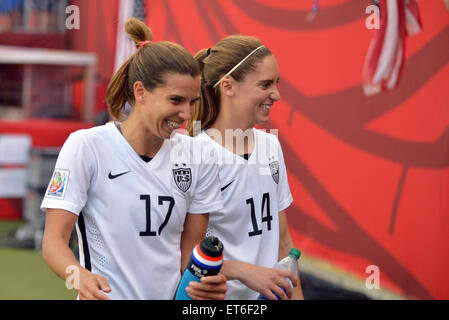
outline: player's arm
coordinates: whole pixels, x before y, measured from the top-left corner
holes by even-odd
[[[192,251],[196,244],[200,243],[203,238],[205,237],[209,216],[208,214],[190,214],[188,212],[185,219],[183,231],[181,237],[181,273],[183,273],[191,255]]]
[[[262,294],[271,300],[277,300],[275,293],[283,300],[289,299],[292,294],[292,290],[286,278],[290,279],[295,286],[296,284],[296,279],[289,270],[281,270],[273,268],[268,268],[255,265],[241,261],[224,261],[222,271],[228,280],[238,280],[249,288]],[[286,289],[287,293],[282,290],[282,287]]]
[[[80,299],[109,299],[102,291],[107,292],[111,291],[107,282],[103,277],[93,274],[79,264],[73,253],[69,247],[70,236],[78,217],[74,214],[68,211],[60,209],[47,209],[46,220],[42,246],[42,251],[43,259],[52,270],[61,278],[65,280],[76,270],[74,274],[79,274],[79,279],[74,278],[74,288],[78,291]]]
[[[266,268],[239,261],[225,261],[223,267],[223,272],[229,280],[239,280],[248,287],[264,295],[269,299],[276,300],[274,293],[282,299],[302,299],[303,297],[300,283],[298,278],[289,271],[270,268]],[[284,210],[279,213],[280,227],[279,260],[288,255],[289,251],[293,246],[293,242],[289,233],[287,221]],[[292,289],[286,279],[289,278],[295,288]],[[281,289],[285,287],[286,293]]]
[[[187,213],[184,225],[184,230],[181,237],[181,260],[182,272],[184,271],[195,245],[201,242],[201,240],[205,237],[209,214],[191,214]],[[214,276],[203,277],[200,282],[191,282],[186,289],[186,291],[190,297],[196,300],[223,300],[227,291],[226,278],[221,274]]]
[[[291,237],[290,232],[288,227],[288,223],[285,211],[281,211],[279,214],[279,226],[280,230],[279,249],[279,256],[278,260],[288,256],[290,249],[294,247],[293,241]],[[297,285],[294,288],[291,299],[294,300],[304,300],[300,279],[299,274],[299,268],[298,273],[296,281]]]

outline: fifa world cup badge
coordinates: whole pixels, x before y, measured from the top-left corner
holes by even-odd
[[[60,169],[55,169],[55,170],[51,179],[46,196],[51,198],[62,199],[63,199],[67,188],[67,185],[69,177],[69,172],[68,170]]]

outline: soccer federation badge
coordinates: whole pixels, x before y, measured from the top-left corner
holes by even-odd
[[[269,158],[269,165],[271,174],[274,181],[277,185],[279,182],[279,162],[273,157],[271,158]]]
[[[185,192],[190,188],[191,184],[192,176],[191,170],[192,169],[184,167],[186,166],[185,164],[179,165],[180,164],[175,164],[176,169],[173,169],[173,175],[175,183],[177,186],[181,191]]]

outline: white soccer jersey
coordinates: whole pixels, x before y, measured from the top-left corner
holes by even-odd
[[[280,144],[276,136],[253,128],[255,139],[255,147],[248,160],[234,154],[217,143],[203,131],[198,137],[214,145],[215,153],[219,160],[219,174],[224,205],[223,209],[210,212],[208,235],[216,235],[224,243],[224,259],[242,261],[265,267],[273,267],[278,260],[279,238],[279,212],[287,208],[293,201],[287,179],[287,174],[282,151]],[[228,291],[225,299],[240,300],[257,298],[258,293],[248,288],[239,281],[228,281]]]
[[[219,188],[217,164],[202,164],[198,161],[193,161],[193,152],[201,150],[193,138],[177,134],[170,140],[165,140],[161,148],[152,160],[147,163],[140,158],[112,122],[102,126],[78,131],[70,135],[59,154],[54,173],[41,206],[42,210],[49,208],[63,209],[78,215],[77,228],[80,245],[80,262],[82,266],[106,278],[112,290],[108,295],[111,299],[172,299],[180,279],[181,259],[180,240],[186,213],[205,213],[222,208],[223,203]]]

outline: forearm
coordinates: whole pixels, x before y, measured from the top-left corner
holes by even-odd
[[[296,288],[293,288],[292,298],[290,299],[295,300],[304,300],[304,299],[301,282],[300,279],[300,273],[298,269],[297,281],[297,285]]]
[[[65,210],[59,209],[47,209],[46,220],[42,246],[42,255],[44,260],[51,269],[61,278],[65,280],[73,271],[73,269],[68,269],[69,266],[73,266],[80,269],[74,269],[79,272],[88,271],[81,267],[75,256],[69,247],[69,240],[77,219],[77,215]]]
[[[49,238],[44,236],[42,250],[42,254],[43,258],[46,263],[61,279],[65,280],[74,270],[67,267],[73,266],[77,268],[81,272],[86,269],[82,268],[78,261],[66,242],[62,239],[55,239]]]
[[[289,230],[288,225],[285,214],[283,211],[281,214],[280,212],[280,231],[279,246],[278,259],[279,261],[285,257],[288,256],[289,252],[294,246],[294,244]]]
[[[247,272],[246,271],[247,269],[250,265],[247,263],[239,261],[235,261],[225,260],[222,267],[221,272],[224,276],[225,275],[228,280],[238,280],[243,281],[246,277]]]
[[[284,235],[280,237],[279,248],[278,257],[278,261],[279,261],[287,256],[292,248],[294,247],[294,244],[291,237],[290,238],[290,233],[287,231],[288,234],[284,234]]]
[[[197,244],[201,242],[201,240],[205,237],[209,216],[209,214],[191,214],[187,213],[186,218],[184,224],[184,230],[181,236],[180,244],[181,254],[181,274],[183,273],[186,266],[190,258],[192,251]]]

